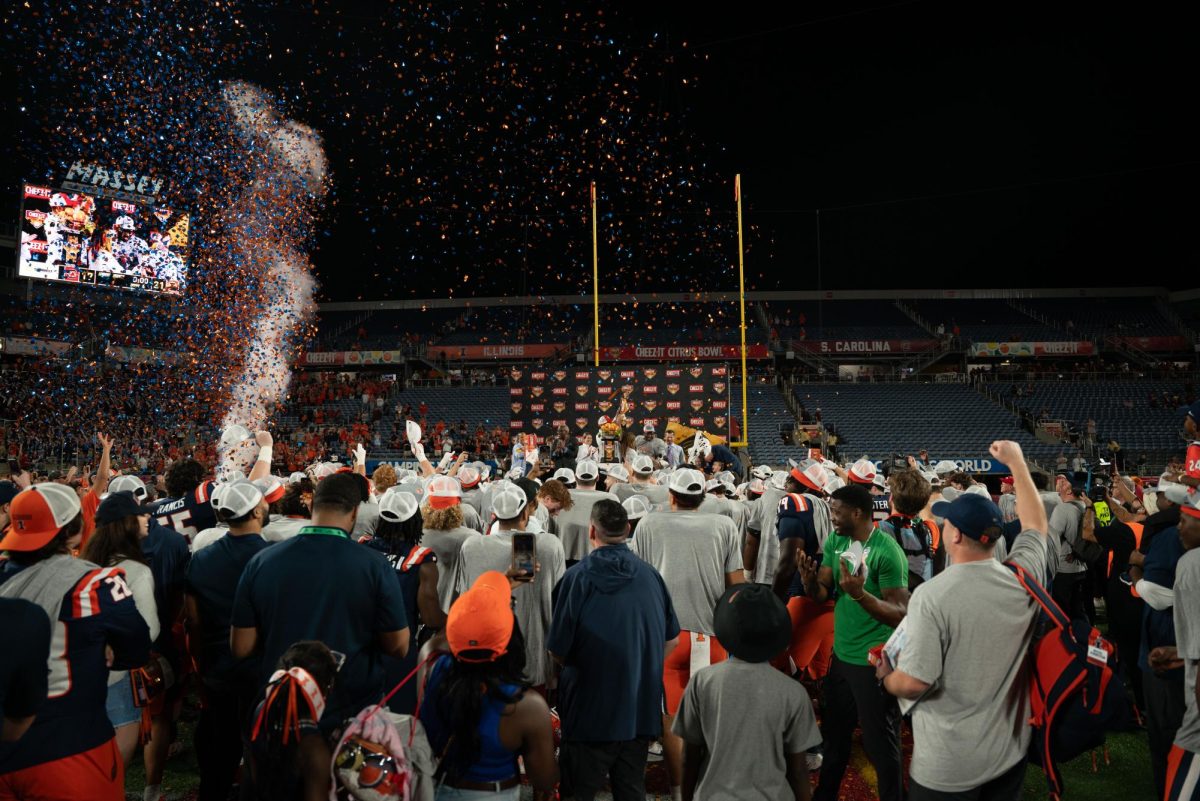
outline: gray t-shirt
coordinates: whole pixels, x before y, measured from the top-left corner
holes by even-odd
[[[437,557],[439,565],[438,595],[442,610],[448,613],[453,596],[453,577],[462,547],[467,540],[481,535],[475,530],[461,526],[454,529],[443,531],[424,529],[422,535],[420,546],[432,548]]]
[[[733,523],[727,517],[695,511],[651,512],[641,520],[630,543],[630,549],[659,572],[669,592],[681,627],[684,631],[714,635],[713,614],[716,602],[725,590],[725,575],[742,570],[742,560]]]
[[[263,540],[271,543],[284,541],[296,535],[302,527],[311,526],[311,520],[302,518],[280,517],[272,520],[262,529],[261,536]]]
[[[481,534],[484,532],[484,525],[480,513],[473,505],[462,503],[460,506],[463,516],[463,523],[464,527],[472,529]]]
[[[1028,680],[1029,650],[1035,631],[1039,609],[1009,569],[993,559],[956,564],[918,587],[913,593],[903,625],[907,638],[900,652],[896,669],[933,686],[912,708],[914,747],[910,773],[913,780],[934,791],[956,793],[975,788],[1003,774],[1025,756],[1030,742]],[[1046,537],[1035,531],[1026,531],[1017,536],[1008,558],[1037,577],[1044,574],[1048,553]]]
[[[1075,555],[1070,544],[1079,536],[1082,520],[1082,503],[1072,502],[1060,502],[1053,510],[1049,518],[1050,555],[1050,568],[1053,575],[1082,573],[1086,571],[1086,564]]]
[[[701,766],[696,798],[708,801],[791,801],[794,797],[786,778],[787,755],[801,753],[821,743],[811,700],[802,685],[766,663],[748,663],[731,656],[724,662],[698,670],[691,678],[683,696],[672,730],[686,742],[705,746],[706,757]]]
[[[613,493],[619,501],[623,502],[634,495],[643,495],[652,506],[657,504],[664,506],[669,503],[669,491],[667,487],[655,484],[637,483],[627,483],[618,485],[614,488]]]
[[[545,647],[552,616],[551,601],[553,589],[566,571],[562,545],[554,535],[544,532],[534,532],[536,556],[540,569],[534,581],[514,588],[512,594],[516,602],[514,613],[524,638],[526,654],[526,665],[523,678],[532,685],[544,685],[551,679],[552,667]],[[471,538],[463,545],[454,574],[454,594],[459,595],[469,589],[477,578],[490,569],[505,573],[512,564],[512,531],[497,529],[492,535]]]
[[[1005,522],[1010,522],[1017,519],[1016,506],[1016,498],[1015,493],[1001,494],[997,503],[1001,511]]]
[[[365,536],[372,536],[375,532],[379,519],[379,505],[373,500],[360,503],[355,524],[351,534],[355,540]]]
[[[753,516],[748,522],[748,528],[759,532],[759,543],[758,556],[753,578],[755,582],[771,584],[779,557],[779,543],[776,535],[779,504],[786,492],[768,483],[766,489],[756,505]]]
[[[667,448],[665,440],[656,437],[648,438],[640,435],[635,438],[635,448],[640,452],[660,459],[665,458]]]
[[[584,558],[591,550],[589,539],[590,516],[593,508],[597,501],[604,499],[620,501],[613,493],[591,489],[576,489],[568,490],[574,503],[571,509],[560,511],[556,519],[558,531],[566,559],[578,561]]]
[[[1194,753],[1200,753],[1200,712],[1197,707],[1196,694],[1197,671],[1200,667],[1200,548],[1194,548],[1184,553],[1177,563],[1174,586],[1174,619],[1178,656],[1184,660],[1185,686],[1185,711],[1182,723],[1176,734],[1175,745]]]
[[[472,507],[479,515],[481,519],[483,514],[484,498],[483,493],[479,487],[477,486],[463,491],[461,501],[463,505]]]

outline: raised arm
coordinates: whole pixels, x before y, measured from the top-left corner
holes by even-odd
[[[991,444],[989,451],[992,456],[1009,468],[1013,477],[1016,500],[1016,512],[1023,530],[1039,531],[1044,537],[1048,531],[1048,522],[1043,502],[1034,484],[1020,445],[1012,441],[997,440]]]
[[[114,439],[97,431],[97,438],[103,447],[96,475],[96,479],[91,488],[99,497],[107,492],[111,471],[111,452]]]
[[[271,465],[273,458],[273,437],[267,430],[260,430],[255,433],[255,440],[259,447],[259,450],[256,461],[248,477],[252,481],[264,478],[270,475]]]

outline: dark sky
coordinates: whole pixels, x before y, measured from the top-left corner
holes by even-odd
[[[456,10],[447,30],[420,27],[432,18],[386,3],[247,6],[244,18],[255,44],[235,72],[295,98],[295,116],[323,131],[336,191],[318,226],[313,261],[326,300],[583,292],[591,266],[585,194],[589,172],[602,182],[601,258],[607,291],[735,289],[731,177],[743,173],[751,247],[747,263],[748,289],[1050,287],[1162,284],[1174,289],[1195,286],[1186,269],[1200,255],[1191,232],[1197,217],[1194,18],[1127,8],[1118,16],[1039,2],[990,7],[934,0],[886,4],[605,4],[603,33],[618,45],[598,48],[595,8],[583,13],[575,38],[570,4],[522,3]],[[4,167],[6,187],[39,173],[39,165]],[[510,31],[503,71],[497,72],[496,30]],[[631,100],[614,99],[616,85],[634,89]],[[615,132],[595,137],[599,117]],[[522,117],[510,139],[504,120]],[[406,62],[389,79],[390,62]]]

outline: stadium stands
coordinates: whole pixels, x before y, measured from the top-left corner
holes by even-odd
[[[838,449],[843,460],[866,454],[875,459],[883,459],[893,452],[910,455],[925,447],[933,459],[987,458],[989,444],[998,437],[1014,437],[1031,458],[1056,456],[1061,446],[1040,443],[1030,434],[1018,430],[1019,422],[1013,414],[964,383],[876,383],[872,384],[796,384],[793,393],[811,415],[820,410],[822,423],[836,428],[840,441]]]
[[[601,309],[601,341],[604,346],[627,345],[651,345],[735,343],[740,340],[740,315],[738,304],[726,302],[705,304],[627,303],[605,305]],[[747,309],[747,344],[766,344],[767,334],[758,323],[758,318]],[[585,327],[589,314],[583,322]]]
[[[935,330],[941,324],[948,335],[957,323],[961,337],[970,341],[1052,341],[1064,338],[1063,332],[1041,322],[1015,308],[1004,301],[987,299],[949,300],[916,300],[909,302],[913,309]]]
[[[1169,396],[1178,395],[1184,405],[1192,395],[1181,381],[1145,380],[1107,380],[1099,383],[1048,381],[1029,383],[1020,398],[1015,397],[1013,387],[992,386],[1004,395],[1011,395],[1014,404],[1036,417],[1073,422],[1083,427],[1089,419],[1096,421],[1097,440],[1102,443],[1115,438],[1127,454],[1144,451],[1157,452],[1176,450],[1183,445],[1181,433],[1185,410],[1161,402],[1164,392]],[[1151,407],[1148,400],[1155,396],[1155,406]],[[1033,386],[1033,394],[1028,394],[1028,386]]]
[[[804,455],[802,450],[785,439],[785,432],[790,433],[796,424],[782,391],[773,383],[755,383],[749,385],[747,391],[749,438],[749,448],[753,464],[784,464],[788,458],[801,459]],[[741,382],[731,385],[730,394],[732,414],[740,425],[742,419]]]
[[[879,300],[820,302],[807,301],[797,302],[772,301],[765,307],[768,317],[782,339],[836,340],[879,339],[928,339],[932,334],[919,326],[891,301]]]
[[[1115,299],[1093,298],[1073,300],[1056,298],[1021,300],[1023,305],[1040,314],[1044,315],[1058,326],[1061,334],[1073,331],[1073,336],[1088,339],[1101,338],[1106,335],[1125,336],[1173,336],[1182,333],[1161,314],[1152,298],[1125,298]]]

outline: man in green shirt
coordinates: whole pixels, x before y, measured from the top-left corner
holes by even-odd
[[[900,740],[900,715],[896,700],[881,691],[868,657],[870,648],[885,643],[904,616],[909,598],[907,557],[896,541],[874,526],[872,497],[863,486],[848,485],[832,493],[829,510],[835,530],[825,542],[821,563],[806,554],[799,557],[798,565],[808,596],[819,603],[834,597],[834,656],[823,685],[824,705],[821,725],[825,751],[819,783],[813,801],[836,801],[849,759],[853,732],[857,724],[862,727],[864,748],[878,775],[879,801],[904,801]],[[852,568],[842,556],[861,553],[861,565]]]

